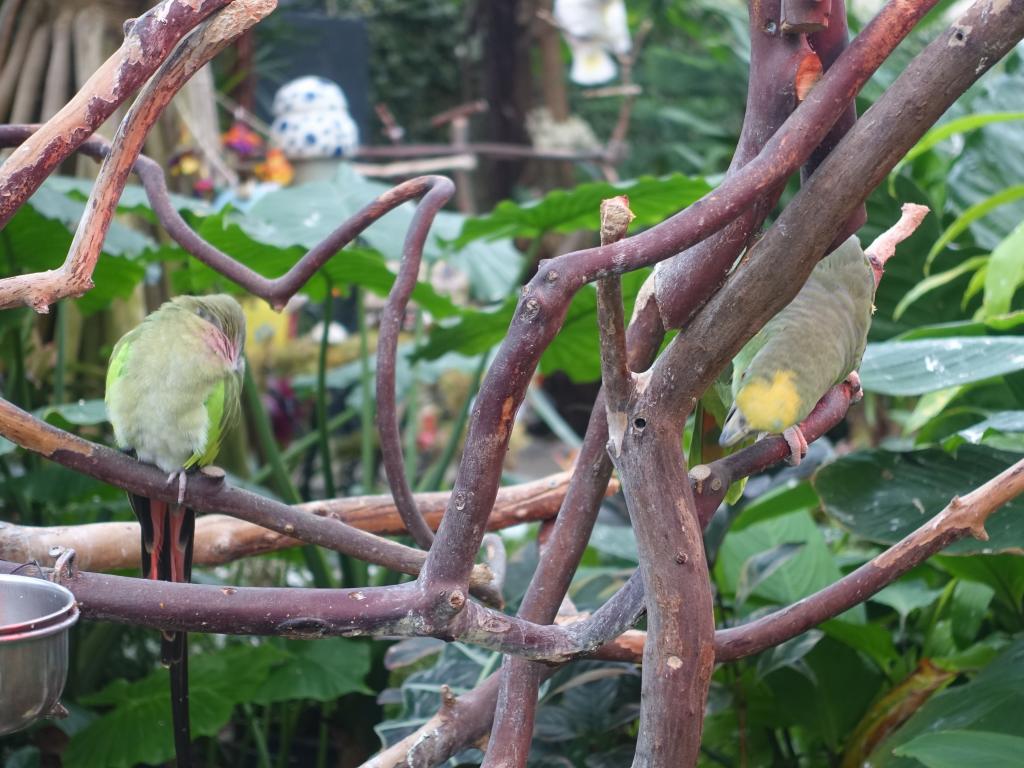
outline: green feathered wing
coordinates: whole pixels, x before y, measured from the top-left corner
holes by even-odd
[[[735,358],[732,385],[734,403],[723,429],[722,445],[732,445],[753,432],[781,432],[803,420],[829,388],[842,380],[859,365],[865,348],[871,320],[874,280],[870,264],[856,237],[851,237],[818,264],[797,296],[753,337]]]

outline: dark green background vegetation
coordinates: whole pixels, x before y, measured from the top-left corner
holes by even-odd
[[[737,505],[720,511],[708,534],[719,626],[733,625],[809,595],[861,564],[1024,453],[1024,198],[1024,63],[1018,51],[967,94],[870,199],[864,244],[896,220],[903,201],[926,203],[934,212],[891,262],[879,293],[871,343],[860,373],[867,395],[837,439],[848,452],[838,457],[824,440],[802,468],[751,481]],[[841,617],[755,658],[718,668],[712,685],[701,765],[947,767],[1019,764],[1024,742],[1024,502],[1015,502],[991,517],[989,542],[963,541]],[[442,683],[459,695],[498,667],[498,657],[473,647],[427,640],[389,643],[335,639],[316,642],[193,636],[192,728],[207,764],[221,766],[354,765],[379,746],[404,736],[437,711]],[[656,21],[636,73],[645,93],[637,102],[622,185],[642,227],[655,224],[712,189],[727,164],[742,120],[747,60],[745,11],[736,3],[632,2],[635,20],[648,13]],[[579,171],[579,186],[505,201],[479,217],[444,216],[428,246],[428,258],[468,270],[473,302],[460,307],[424,283],[415,296],[433,322],[403,348],[399,393],[409,402],[453,368],[472,374],[509,325],[520,258],[512,245],[597,227],[597,203],[614,190]],[[111,443],[101,403],[111,301],[130,298],[140,282],[164,269],[175,292],[232,288],[156,234],[142,193],[130,187],[95,274],[96,288],[74,303],[96,341],[75,361],[59,354],[68,318],[46,323],[26,309],[0,313],[0,361],[5,397],[63,427]],[[73,658],[66,699],[72,717],[0,740],[0,760],[10,768],[59,764],[74,768],[160,764],[171,756],[171,730],[150,727],[170,717],[154,632],[82,621],[72,635]],[[334,403],[286,452],[259,434],[266,417],[259,396],[246,398],[247,422],[256,448],[235,463],[238,479],[291,502],[331,487],[340,495],[373,488],[372,410],[359,387],[373,375],[371,355],[295,380],[300,397]],[[488,55],[473,35],[475,5],[389,0],[350,5],[370,16],[373,97],[389,102],[415,139],[432,137],[422,118],[465,98],[473,83],[465,72]],[[584,661],[562,669],[544,686],[531,764],[599,768],[630,765],[637,724],[640,672],[630,665]],[[178,200],[201,235],[266,275],[280,274],[308,247],[381,189],[345,173],[337,181],[279,191],[245,213]],[[3,444],[0,448],[0,490],[5,518],[31,525],[132,519],[123,493]],[[4,275],[54,267],[63,260],[88,187],[85,182],[56,178],[46,184],[0,234]],[[201,582],[316,586],[384,582],[391,577],[312,550],[291,550],[195,573]],[[409,212],[395,212],[371,228],[357,246],[336,257],[307,287],[311,300],[330,306],[329,288],[384,295],[392,282],[384,260],[398,255]],[[637,565],[635,543],[621,509],[612,501],[599,524],[571,592],[581,611],[598,607]],[[580,292],[540,369],[588,382],[599,375],[594,290]],[[514,610],[537,557],[533,536],[509,536],[512,563],[507,595]],[[316,442],[321,431],[339,444],[359,420],[357,447],[327,481]],[[881,71],[859,102],[865,107],[936,28],[925,25]],[[573,105],[606,137],[618,109],[614,100],[586,100],[573,93]],[[449,462],[414,470],[418,487],[439,486]],[[634,273],[623,281],[630,302],[645,276]]]

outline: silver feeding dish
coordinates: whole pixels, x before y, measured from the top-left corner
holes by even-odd
[[[74,596],[64,587],[44,579],[13,575],[0,575],[0,735],[23,729],[37,719],[62,712],[58,699],[63,691],[68,670],[68,630],[77,621],[79,613]]]

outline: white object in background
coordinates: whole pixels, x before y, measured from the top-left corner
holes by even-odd
[[[273,144],[283,150],[288,160],[296,160],[332,158],[339,159],[353,154],[359,143],[358,127],[349,113],[347,101],[341,88],[333,82],[322,77],[306,76],[287,83],[277,91],[273,104],[274,119],[271,134]]]
[[[595,85],[609,81],[616,76],[618,68],[612,54],[623,55],[631,50],[631,43],[624,0],[556,0],[554,6],[554,17],[564,33],[572,54],[571,81],[581,85]]]

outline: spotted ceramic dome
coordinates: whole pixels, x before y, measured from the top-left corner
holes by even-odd
[[[272,140],[290,159],[341,157],[353,154],[359,142],[358,129],[349,112],[346,97],[338,85],[322,77],[308,76],[291,81],[280,88],[274,98],[273,107],[275,118],[272,125]]]

